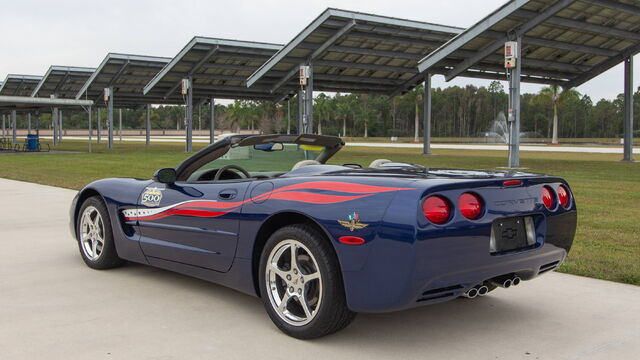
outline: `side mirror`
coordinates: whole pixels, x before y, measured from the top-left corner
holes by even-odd
[[[163,168],[156,171],[153,176],[153,180],[157,182],[167,184],[171,184],[175,183],[177,178],[177,174],[174,168]]]

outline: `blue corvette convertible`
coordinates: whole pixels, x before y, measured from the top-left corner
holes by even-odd
[[[497,287],[511,287],[558,267],[566,257],[575,234],[577,214],[575,202],[568,184],[562,178],[511,171],[472,171],[432,168],[380,159],[364,166],[357,164],[330,165],[326,162],[345,145],[339,137],[306,134],[288,135],[229,136],[203,149],[175,168],[158,169],[152,180],[130,179],[106,179],[93,182],[78,193],[71,206],[71,227],[84,261],[93,269],[109,269],[120,265],[126,260],[156,266],[225,285],[262,298],[268,315],[282,331],[294,337],[307,339],[326,335],[346,327],[358,312],[378,312],[398,310],[457,298],[483,296]]]

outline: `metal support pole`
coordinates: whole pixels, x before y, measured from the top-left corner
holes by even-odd
[[[31,132],[31,113],[28,113],[27,116],[27,120],[28,134],[32,133]]]
[[[40,122],[40,113],[38,112],[36,112],[36,120],[35,118],[36,124],[35,123],[36,128],[36,134],[39,138]]]
[[[6,115],[2,114],[2,138],[4,139],[6,136]]]
[[[423,106],[423,114],[424,118],[423,131],[423,154],[427,155],[431,153],[430,147],[431,139],[431,131],[432,99],[432,89],[431,74],[426,74],[425,79],[424,85]]]
[[[58,127],[58,119],[59,113],[57,108],[54,108],[52,112],[52,127],[53,141],[53,145],[56,146],[58,142],[58,135],[57,131]]]
[[[62,136],[63,130],[63,114],[62,110],[59,110],[59,115],[58,119],[59,123],[58,130],[58,142],[59,144],[62,143],[63,135]]]
[[[146,145],[149,145],[150,143],[150,134],[151,130],[150,115],[150,106],[148,103],[146,106],[146,138],[145,136]]]
[[[107,119],[108,137],[108,148],[111,149],[113,148],[113,123],[114,125],[113,116],[113,88],[109,86],[108,110],[107,108],[108,121]]]
[[[304,113],[304,108],[305,104],[304,99],[304,93],[301,87],[298,91],[297,98],[298,102],[297,111],[298,123],[297,130],[298,134],[303,134],[304,132],[304,119],[303,121]]]
[[[290,124],[291,126],[290,109],[290,99],[288,99],[287,102],[287,132],[288,136],[291,132],[290,131],[291,129]]]
[[[313,91],[314,87],[313,80],[313,64],[309,62],[309,76],[307,80],[307,84],[305,93],[306,97],[305,126],[305,131],[310,134],[314,133],[313,126]]]
[[[97,143],[100,144],[101,142],[101,121],[100,117],[101,111],[99,107],[95,110],[97,110],[97,130],[96,128],[97,134]]]
[[[192,127],[193,105],[193,77],[188,78],[189,83],[189,87],[187,93],[186,116],[186,137],[185,150],[188,154],[192,152]]]
[[[631,55],[626,59],[624,61],[624,153],[622,161],[626,161],[630,162],[634,161],[633,156],[633,91],[633,55]]]
[[[122,142],[122,108],[120,108],[119,111],[119,128],[118,132],[119,138],[119,142]]]
[[[16,112],[14,109],[11,113],[11,118],[12,136],[12,144],[15,145],[16,143]]]
[[[517,54],[516,67],[509,70],[510,74],[509,85],[509,100],[511,116],[513,117],[513,121],[509,122],[510,135],[509,138],[509,147],[508,168],[520,168],[519,150],[520,140],[519,136],[520,132],[520,83],[521,65],[523,60],[521,55],[522,41],[522,37],[517,37]]]
[[[210,104],[211,108],[210,125],[210,143],[213,143],[215,140],[215,99],[211,97]]]
[[[89,135],[88,148],[88,152],[91,153],[92,151],[92,109],[90,105],[88,108],[88,131]]]

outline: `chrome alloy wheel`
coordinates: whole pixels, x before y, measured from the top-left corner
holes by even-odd
[[[322,281],[320,272],[315,258],[306,246],[295,240],[289,239],[281,242],[273,249],[269,255],[265,271],[266,283],[268,287],[267,291],[271,305],[282,319],[289,324],[295,326],[302,326],[312,321],[320,308],[322,297]]]
[[[80,239],[84,255],[89,259],[93,261],[97,260],[102,253],[104,246],[104,240],[105,236],[104,223],[98,210],[93,206],[88,206],[84,211],[81,218],[80,229]]]

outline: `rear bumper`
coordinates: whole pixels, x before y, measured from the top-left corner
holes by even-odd
[[[518,276],[524,280],[529,280],[558,267],[566,257],[572,242],[576,219],[575,210],[563,214],[552,221],[546,221],[547,235],[544,242],[535,248],[501,255],[490,255],[488,248],[488,235],[485,230],[480,228],[455,231],[455,235],[435,237],[415,241],[410,243],[382,237],[370,243],[369,255],[363,268],[358,271],[343,271],[348,306],[354,312],[381,312],[394,311],[453,299],[458,297],[472,287],[496,277],[509,274]]]

